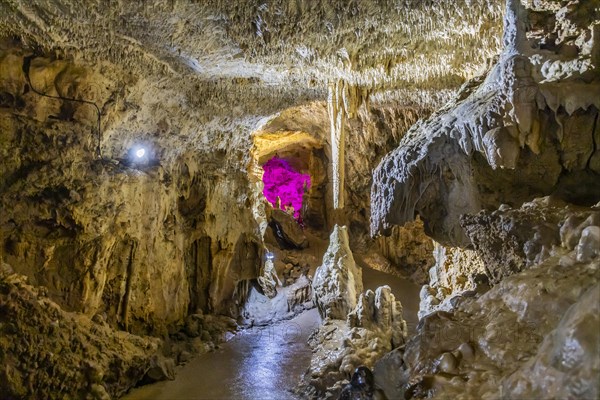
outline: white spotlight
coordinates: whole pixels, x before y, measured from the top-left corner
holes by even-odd
[[[139,148],[141,149],[136,150],[135,155],[139,158],[145,157],[144,156],[146,152],[147,151],[143,148]]]

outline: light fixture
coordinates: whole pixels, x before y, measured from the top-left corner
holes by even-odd
[[[153,147],[150,143],[143,143],[139,142],[128,148],[127,154],[127,164],[135,168],[142,168],[147,167],[153,165],[156,161],[155,157],[155,153]]]

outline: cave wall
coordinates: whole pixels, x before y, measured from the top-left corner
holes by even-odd
[[[508,1],[505,16],[504,50],[486,74],[465,84],[451,103],[409,130],[396,149],[386,156],[375,171],[372,192],[372,233],[385,233],[418,217],[425,223],[425,231],[436,239],[436,264],[430,271],[430,282],[421,290],[420,322],[415,336],[403,347],[386,355],[375,368],[382,378],[378,383],[390,398],[595,398],[598,394],[599,352],[597,336],[598,250],[600,243],[598,216],[600,172],[596,166],[600,83],[598,72],[599,3],[595,1],[573,3]]]
[[[97,158],[98,137],[96,129],[97,115],[90,105],[41,96],[32,92],[20,66],[24,63],[25,55],[17,50],[3,53],[2,83],[3,103],[0,110],[2,165],[1,257],[18,272],[27,275],[33,284],[46,286],[52,299],[68,310],[105,314],[112,325],[137,332],[161,332],[179,322],[194,308],[231,315],[236,313],[234,292],[237,281],[258,276],[255,265],[259,256],[253,235],[254,223],[246,204],[247,178],[243,170],[227,173],[223,153],[185,151],[174,157],[167,157],[159,145],[151,149],[152,160],[138,165],[132,164],[124,151],[119,158]],[[31,62],[30,81],[38,91],[61,97],[94,99],[92,90],[100,86],[110,92],[111,86],[102,86],[108,80],[95,70],[64,61],[35,56]]]
[[[68,310],[104,315],[111,325],[134,332],[159,333],[180,324],[187,314],[200,310],[237,317],[247,295],[247,282],[260,276],[263,253],[259,225],[253,213],[252,179],[244,167],[249,157],[240,155],[252,145],[251,137],[225,137],[205,148],[203,133],[198,144],[177,136],[180,118],[168,103],[162,111],[154,100],[140,96],[139,88],[150,83],[144,78],[128,75],[114,66],[92,67],[48,56],[39,56],[24,48],[4,46],[0,59],[4,67],[0,81],[3,101],[1,109],[2,195],[1,236],[2,258],[18,272],[27,275],[33,284],[46,286],[52,299]],[[367,253],[376,246],[367,235],[368,197],[363,190],[370,185],[370,171],[378,157],[397,141],[410,124],[428,111],[413,107],[404,108],[394,103],[370,106],[349,122],[350,142],[348,148],[348,208],[353,244]],[[318,178],[310,192],[308,222],[328,233],[330,221],[326,205],[330,199],[326,112],[324,103],[312,103],[299,110],[289,109],[269,125],[270,131],[309,129],[323,148],[314,150],[309,167]],[[94,102],[101,111],[101,132],[97,131],[98,115],[91,104],[44,97],[30,88],[42,93]],[[148,149],[148,159],[136,163],[130,159],[130,149],[140,143]],[[387,247],[399,248],[400,238],[394,238]],[[411,262],[396,256],[393,265]],[[365,160],[357,155],[365,153],[370,155]],[[29,62],[29,80],[24,65]]]
[[[370,204],[369,191],[372,181],[372,171],[383,155],[392,150],[415,122],[430,115],[432,109],[416,105],[407,105],[401,101],[385,101],[373,100],[358,108],[355,116],[346,120],[346,161],[345,206],[342,212],[350,230],[350,239],[353,252],[360,254],[361,263],[382,271],[410,278],[420,283],[425,283],[428,269],[433,265],[433,242],[424,234],[422,222],[417,222],[395,230],[394,236],[372,239],[369,233]],[[326,239],[333,227],[334,213],[327,204],[332,204],[332,182],[330,134],[328,130],[329,120],[326,103],[314,102],[285,110],[265,122],[254,135],[253,157],[257,160],[250,163],[251,181],[258,182],[259,170],[256,165],[274,155],[294,157],[298,153],[309,154],[310,164],[305,172],[311,174],[312,186],[307,195],[307,213],[304,218],[305,223]],[[254,195],[254,205],[259,204],[262,200],[260,195]],[[253,191],[257,193],[260,187],[259,183]]]
[[[411,221],[417,213],[424,220],[426,232],[443,244],[466,246],[469,241],[459,223],[460,215],[486,209],[495,209],[501,204],[518,205],[533,198],[552,193],[563,199],[580,204],[591,205],[600,199],[599,187],[600,173],[597,167],[597,146],[600,87],[598,76],[598,13],[592,2],[584,7],[588,12],[583,12],[575,5],[561,7],[551,2],[527,6],[518,1],[509,1],[507,5],[504,40],[505,48],[497,63],[488,73],[465,84],[454,101],[429,119],[413,126],[395,151],[386,156],[375,172],[371,198],[373,215],[371,228],[374,233],[388,230],[393,225]]]

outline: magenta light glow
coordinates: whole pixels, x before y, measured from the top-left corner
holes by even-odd
[[[304,191],[310,189],[310,175],[301,173],[293,169],[291,165],[284,159],[275,156],[263,165],[264,174],[263,177],[264,186],[263,193],[267,200],[276,208],[278,195],[280,199],[280,208],[285,211],[285,206],[291,204],[294,210],[294,216],[297,220],[300,216],[300,212],[302,205]]]

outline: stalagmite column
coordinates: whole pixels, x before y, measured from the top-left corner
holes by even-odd
[[[333,186],[333,219],[335,223],[327,251],[324,256],[322,265],[317,268],[313,282],[313,291],[316,303],[322,318],[345,319],[348,313],[356,306],[358,297],[363,290],[362,277],[362,270],[355,263],[349,244],[348,230],[345,226],[344,203],[345,151],[345,134],[344,125],[346,117],[355,117],[358,108],[365,96],[360,96],[357,88],[349,85],[342,79],[328,85],[328,111],[331,127],[331,139]]]

